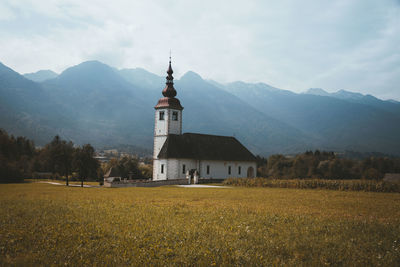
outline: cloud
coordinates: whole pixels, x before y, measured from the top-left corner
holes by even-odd
[[[69,66],[88,60],[96,59],[119,68],[140,67],[164,75],[170,48],[172,51],[176,78],[189,70],[197,71],[204,77],[224,82],[238,80],[268,83],[277,87],[298,91],[313,87],[321,87],[331,90],[345,89],[374,94],[382,97],[400,99],[399,85],[400,9],[399,0],[353,0],[319,1],[315,0],[295,1],[284,0],[280,1],[138,1],[120,0],[116,1],[74,0],[45,1],[23,0],[16,1],[4,0],[0,3],[0,61],[22,73],[35,71],[39,69],[52,69],[59,72]]]

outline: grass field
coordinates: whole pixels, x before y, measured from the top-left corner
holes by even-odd
[[[109,266],[134,265],[283,265],[309,266],[313,265],[400,266],[400,193],[347,192],[343,191],[270,188],[244,188],[238,187],[225,189],[161,187],[157,188],[79,188],[33,183],[0,185],[0,265],[6,266],[13,265],[105,265]]]

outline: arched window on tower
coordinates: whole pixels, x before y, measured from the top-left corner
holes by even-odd
[[[172,114],[172,119],[173,121],[177,121],[178,119],[178,112],[174,111]]]

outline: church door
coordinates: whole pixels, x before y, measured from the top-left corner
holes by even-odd
[[[189,177],[190,181],[190,184],[194,184],[194,174],[196,170],[197,169],[192,169],[189,171],[190,179]]]
[[[253,167],[249,167],[247,171],[247,177],[250,178],[254,178],[254,168]]]

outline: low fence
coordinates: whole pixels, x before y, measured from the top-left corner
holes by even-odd
[[[108,183],[110,182],[104,182],[104,186],[107,187],[117,188],[128,187],[155,187],[169,185],[173,185],[188,184],[188,181],[185,179],[178,179],[174,180],[163,180],[159,181],[145,180],[129,180],[118,182],[114,182]]]
[[[186,179],[173,179],[169,180],[162,180],[158,181],[146,180],[124,180],[116,182],[108,182],[104,181],[104,187],[118,188],[129,187],[156,187],[170,185],[188,185],[188,180]],[[199,184],[212,183],[219,183],[223,182],[223,179],[204,179],[200,178],[198,182]]]

